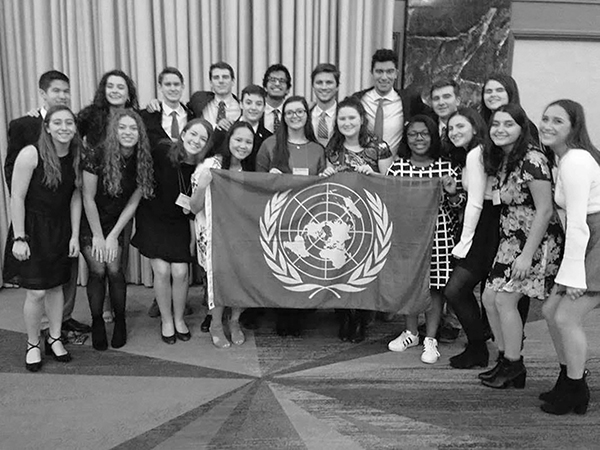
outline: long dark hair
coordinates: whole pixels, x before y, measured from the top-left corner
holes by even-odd
[[[403,142],[399,149],[399,156],[409,160],[411,156],[411,151],[408,142],[408,131],[413,124],[418,123],[423,123],[426,127],[430,135],[430,145],[427,156],[435,160],[441,157],[441,142],[437,124],[428,116],[423,114],[419,114],[412,117],[404,127],[402,140]]]
[[[493,113],[485,104],[484,99],[484,95],[485,87],[489,81],[494,80],[501,84],[506,90],[508,97],[508,103],[512,103],[520,105],[520,98],[517,83],[511,76],[503,73],[494,73],[488,77],[483,85],[481,93],[480,113],[486,123],[488,123]]]
[[[587,128],[584,110],[581,104],[569,99],[561,99],[551,103],[545,108],[544,113],[550,106],[558,106],[565,110],[569,118],[571,125],[571,131],[566,141],[567,148],[576,148],[583,149],[589,152],[596,162],[600,165],[600,151],[592,144]]]
[[[250,130],[254,140],[255,136],[254,130],[249,123],[242,121],[237,121],[230,127],[224,140],[224,143],[221,150],[223,155],[222,164],[222,169],[227,170],[229,169],[231,165],[232,155],[230,149],[230,142],[234,132],[238,129],[243,128]],[[240,161],[241,166],[243,171],[255,171],[255,164],[250,160],[249,156]]]
[[[153,161],[150,151],[150,147],[144,124],[140,116],[134,111],[130,109],[119,109],[111,115],[107,130],[107,136],[101,147],[103,162],[102,172],[103,178],[103,183],[107,193],[111,196],[115,197],[121,194],[122,188],[121,184],[122,178],[122,172],[121,168],[123,160],[118,134],[119,121],[124,117],[130,117],[134,119],[138,128],[139,138],[134,150],[134,154],[136,159],[136,180],[137,186],[141,189],[143,197],[147,199],[153,196],[154,178]]]
[[[39,156],[43,164],[43,169],[44,173],[43,182],[45,186],[53,190],[57,189],[62,180],[61,164],[52,138],[48,131],[48,126],[54,114],[61,111],[68,111],[72,116],[75,122],[75,116],[69,107],[62,105],[57,105],[52,107],[48,110],[44,119],[42,129],[38,143]],[[73,166],[76,178],[75,183],[77,187],[81,187],[81,178],[80,161],[82,144],[76,129],[75,134],[69,145],[69,152],[72,156],[73,160]]]
[[[530,130],[530,122],[524,110],[520,105],[510,103],[500,107],[492,114],[488,128],[488,133],[490,129],[496,114],[503,112],[509,114],[512,118],[521,128],[521,132],[507,158],[506,175],[510,174],[523,159],[529,148],[535,145]],[[504,151],[493,143],[485,149],[484,147],[483,156],[484,167],[487,175],[497,175],[504,158]]]
[[[336,112],[336,119],[341,108],[348,107],[355,109],[360,117],[361,121],[358,138],[359,144],[362,148],[366,148],[375,137],[373,134],[368,131],[368,124],[366,112],[360,100],[355,97],[347,97],[338,104]],[[325,154],[330,161],[337,160],[339,156],[344,150],[344,143],[346,138],[340,131],[336,120],[334,122],[334,128],[332,136],[326,147]]]
[[[456,147],[449,138],[448,140],[450,143],[451,147],[449,151],[449,158],[452,163],[461,167],[464,167],[466,160],[466,154],[474,148],[480,145],[484,148],[488,147],[490,144],[488,130],[486,124],[478,111],[470,107],[459,107],[456,111],[449,116],[447,124],[449,125],[451,119],[456,116],[464,117],[471,125],[473,129],[473,136],[466,149]],[[447,125],[446,129],[446,133],[449,134],[449,128]]]
[[[181,165],[187,155],[183,143],[183,135],[196,124],[202,124],[207,132],[207,142],[202,150],[196,157],[196,163],[198,163],[205,159],[207,155],[209,144],[213,131],[212,125],[206,120],[202,118],[195,118],[195,119],[188,121],[180,133],[179,137],[176,142],[171,143],[167,155],[168,158],[174,167]]]
[[[276,142],[273,158],[273,167],[277,168],[285,173],[290,173],[289,160],[290,156],[288,146],[288,126],[285,118],[285,114],[287,105],[293,102],[301,102],[306,112],[306,122],[304,126],[304,133],[307,140],[311,142],[317,143],[310,118],[310,111],[306,99],[302,96],[291,96],[284,101],[282,108],[282,123],[275,134]]]

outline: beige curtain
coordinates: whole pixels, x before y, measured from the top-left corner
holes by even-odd
[[[236,71],[238,92],[249,83],[262,84],[263,73],[270,64],[282,62],[290,69],[293,79],[293,93],[303,95],[312,100],[310,70],[319,62],[333,62],[343,72],[339,98],[370,85],[370,57],[376,48],[391,48],[395,0],[1,0],[0,6],[0,160],[4,161],[7,141],[6,134],[8,121],[39,105],[37,80],[42,72],[52,69],[64,71],[71,79],[72,106],[75,111],[90,103],[101,74],[114,68],[121,68],[136,81],[142,106],[156,96],[156,75],[167,65],[177,66],[186,79],[185,99],[194,91],[209,89],[208,70],[211,63],[221,60],[229,62]],[[132,248],[128,277],[131,282],[152,285],[150,265]],[[0,184],[0,257],[3,253],[9,219],[7,194],[3,177]]]

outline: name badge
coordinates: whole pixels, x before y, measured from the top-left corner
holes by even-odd
[[[180,193],[175,203],[176,205],[181,207],[186,210],[190,210],[190,202],[191,198],[188,196],[182,193]]]
[[[492,201],[493,205],[499,205],[501,204],[500,193],[498,189],[496,189],[492,191]]]
[[[297,175],[308,176],[309,174],[309,169],[307,168],[293,168],[293,175]]]

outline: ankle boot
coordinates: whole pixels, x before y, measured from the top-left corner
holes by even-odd
[[[124,314],[115,316],[113,333],[111,341],[111,346],[114,348],[120,348],[126,344],[127,338],[126,322]]]
[[[546,403],[541,406],[542,410],[547,413],[557,415],[563,415],[572,411],[581,415],[586,413],[590,397],[589,389],[586,382],[585,378],[577,379],[572,379],[566,376],[556,393],[556,397],[554,403]]]
[[[512,386],[518,389],[522,389],[525,387],[526,377],[526,369],[523,363],[523,356],[518,361],[511,361],[505,358],[501,361],[500,367],[495,377],[489,380],[482,380],[482,384],[488,387],[502,389]]]
[[[545,402],[551,403],[555,401],[558,392],[561,388],[566,378],[567,374],[567,369],[566,365],[560,364],[560,370],[559,375],[553,387],[550,391],[544,392],[539,395],[539,399]]]
[[[336,313],[339,325],[338,336],[341,341],[348,341],[350,336],[349,337],[350,329],[350,313],[348,310],[338,309]]]
[[[94,349],[102,351],[106,350],[108,347],[107,337],[106,336],[105,323],[101,315],[101,317],[93,318],[92,325],[92,344]]]
[[[489,352],[486,343],[483,341],[476,341],[474,342],[468,342],[465,350],[461,353],[450,358],[450,364],[453,368],[462,369],[469,369],[476,366],[487,367],[489,362]]]
[[[488,380],[494,378],[500,368],[502,361],[504,358],[504,351],[499,351],[495,366],[491,369],[487,371],[482,372],[478,374],[478,378],[481,380]]]

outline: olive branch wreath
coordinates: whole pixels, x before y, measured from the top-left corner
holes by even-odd
[[[308,298],[311,298],[319,292],[325,290],[332,292],[336,297],[341,298],[339,292],[360,292],[366,289],[366,286],[374,280],[385,265],[390,248],[393,225],[390,220],[387,208],[378,195],[364,190],[368,203],[372,210],[375,221],[375,243],[373,251],[367,258],[364,263],[358,266],[351,274],[346,283],[339,283],[327,286],[314,283],[304,283],[300,274],[294,266],[286,261],[284,253],[275,237],[277,229],[276,225],[291,190],[274,195],[265,207],[264,213],[260,220],[260,242],[264,252],[265,260],[275,277],[283,283],[286,289],[296,292],[306,292],[313,291]]]

